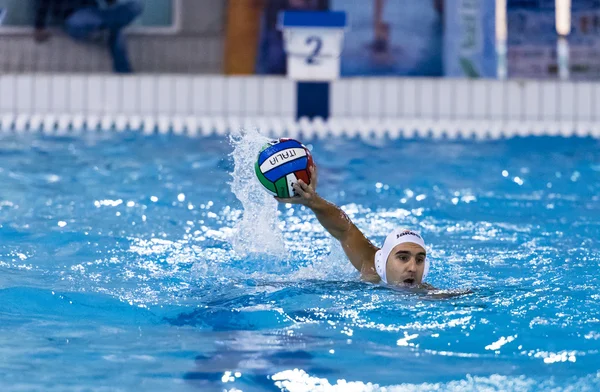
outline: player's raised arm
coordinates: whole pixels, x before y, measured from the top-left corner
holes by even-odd
[[[292,198],[277,198],[279,202],[304,205],[312,210],[323,227],[335,238],[340,242],[345,253],[356,269],[361,272],[363,279],[374,281],[379,281],[379,277],[375,271],[374,260],[374,256],[378,249],[374,246],[352,222],[345,212],[335,205],[325,200],[316,193],[317,179],[317,172],[314,166],[310,168],[311,174],[311,183],[307,184],[302,180],[297,181],[293,186],[297,196]]]
[[[304,205],[313,211],[321,225],[335,238],[340,242],[345,253],[353,265],[361,274],[362,279],[374,282],[382,282],[386,284],[404,286],[421,286],[429,271],[429,261],[424,241],[419,233],[403,228],[397,228],[388,235],[381,249],[374,246],[353,223],[340,208],[320,197],[316,191],[318,178],[310,150],[297,140],[284,138],[268,142],[259,153],[254,168],[260,184],[280,202]]]

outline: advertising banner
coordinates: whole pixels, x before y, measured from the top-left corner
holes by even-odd
[[[508,69],[509,77],[535,78],[557,78],[558,70],[556,51],[557,37],[555,26],[555,7],[554,0],[508,0],[507,5],[508,37]],[[568,39],[570,47],[570,71],[571,79],[582,80],[592,80],[600,78],[600,0],[572,0],[572,29]]]
[[[495,2],[488,0],[445,0],[444,43],[444,74],[449,77],[490,78],[495,78],[497,74],[497,61],[495,43]]]
[[[443,76],[443,0],[352,0],[330,0],[330,10],[347,12],[349,24],[345,37],[341,63],[341,76]]]

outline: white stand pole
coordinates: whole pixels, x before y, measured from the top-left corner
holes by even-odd
[[[568,80],[570,76],[569,67],[569,44],[566,36],[560,35],[557,42],[557,54],[559,77],[562,80]]]
[[[496,44],[497,62],[497,78],[500,80],[507,80],[507,42],[504,40],[497,40]]]

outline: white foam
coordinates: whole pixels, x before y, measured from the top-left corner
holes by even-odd
[[[327,379],[313,376],[301,369],[288,369],[275,374],[271,377],[276,387],[292,392],[318,391],[325,392],[343,391],[370,392],[413,392],[436,391],[524,391],[547,390],[563,390],[561,386],[552,378],[542,381],[524,376],[508,376],[497,374],[486,376],[477,376],[467,375],[462,379],[445,382],[414,384],[408,383],[385,386],[369,382],[357,381],[348,381],[344,379],[338,379],[332,383]],[[570,386],[564,390],[573,391],[586,390],[593,390],[598,384],[600,372],[582,377],[572,381]]]

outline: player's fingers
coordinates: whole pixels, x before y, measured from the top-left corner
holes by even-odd
[[[316,165],[312,165],[310,169],[311,177],[311,186],[312,186],[314,190],[316,190],[318,181],[318,174]]]
[[[310,187],[302,180],[300,180],[299,179],[298,184],[301,188],[303,191],[308,192],[310,191]]]
[[[300,182],[293,184],[293,188],[296,192],[296,194],[302,197],[304,197],[306,194],[306,190],[301,186]]]

